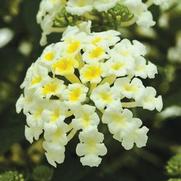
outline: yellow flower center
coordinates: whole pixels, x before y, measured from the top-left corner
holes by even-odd
[[[102,38],[100,37],[96,37],[92,39],[92,43],[95,45],[97,45],[100,41],[101,43]]]
[[[137,87],[133,85],[128,84],[127,83],[124,87],[125,90],[129,92],[135,92],[137,89]]]
[[[121,55],[126,56],[130,55],[129,54],[129,51],[125,50],[122,50],[121,53]]]
[[[124,63],[118,62],[120,63],[115,63],[111,66],[113,70],[117,71],[118,70],[122,69],[124,67]]]
[[[31,84],[34,85],[40,83],[42,81],[42,77],[40,76],[36,76],[32,79]]]
[[[44,95],[55,93],[58,87],[59,86],[55,83],[49,83],[45,85],[44,85],[42,89],[43,94],[46,94]]]
[[[105,92],[102,92],[100,95],[103,100],[108,103],[112,102],[112,97],[109,93]]]
[[[84,128],[88,127],[90,123],[90,115],[85,113],[84,113],[83,117],[82,115],[83,123]]]
[[[36,119],[40,118],[43,111],[43,108],[40,108],[35,111],[34,116]]]
[[[104,49],[100,47],[96,47],[96,48],[92,50],[89,54],[89,57],[92,59],[98,58],[102,55],[104,54]]]
[[[116,123],[120,126],[123,127],[125,125],[126,121],[125,117],[121,115],[113,113],[112,116],[112,121]]]
[[[56,122],[60,116],[60,114],[61,114],[59,109],[55,109],[57,110],[54,110],[53,115],[52,113],[51,120],[52,122]]]
[[[93,80],[100,77],[102,72],[101,68],[98,66],[91,66],[85,71],[85,75],[84,73],[86,79],[89,80]]]
[[[92,154],[92,153],[96,152],[96,141],[93,139],[90,138],[86,140],[86,142],[87,152]]]
[[[75,60],[71,58],[61,58],[59,61],[54,64],[53,65],[52,67],[55,73],[55,74],[59,75],[63,75],[72,74],[74,73],[74,67],[77,66],[78,62]]]
[[[75,41],[71,43],[70,43],[67,48],[68,53],[73,53],[77,51],[80,47],[80,42],[79,41]]]
[[[80,88],[78,88],[76,89],[71,91],[69,95],[69,100],[75,102],[73,101],[78,101],[80,97],[81,93],[81,92]]]
[[[54,53],[52,52],[48,52],[50,53],[45,54],[44,59],[46,61],[52,61],[54,58]]]
[[[58,140],[62,137],[63,133],[61,129],[57,129],[53,136],[53,140]]]

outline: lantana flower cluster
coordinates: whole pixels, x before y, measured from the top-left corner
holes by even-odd
[[[128,9],[132,15],[133,18],[128,23],[128,24],[132,24],[136,22],[140,26],[148,28],[154,25],[155,25],[152,14],[149,10],[149,7],[154,4],[156,5],[160,5],[164,2],[169,0],[148,0],[147,2],[143,2],[143,0],[42,0],[40,4],[39,13],[38,11],[37,18],[37,22],[40,24],[43,31],[42,35],[41,44],[44,45],[46,44],[46,35],[50,34],[52,32],[58,32],[57,28],[54,28],[54,22],[59,13],[65,11],[71,15],[79,16],[83,16],[89,20],[91,20],[88,18],[95,17],[93,16],[97,14],[89,15],[93,12],[106,12],[112,8],[116,7],[118,5],[122,5]],[[121,12],[120,10],[120,14],[121,16]]]
[[[130,108],[141,107],[152,111],[155,109],[159,111],[162,109],[162,100],[161,96],[157,96],[156,90],[152,87],[145,87],[142,80],[148,78],[153,79],[157,73],[157,69],[155,65],[144,58],[146,54],[145,46],[138,41],[135,40],[131,42],[127,39],[120,39],[120,33],[116,31],[112,30],[101,32],[91,32],[91,23],[84,22],[79,27],[75,26],[69,26],[64,33],[60,42],[52,44],[46,47],[40,57],[31,66],[28,70],[24,81],[20,87],[25,90],[16,103],[16,107],[18,114],[22,110],[26,116],[27,124],[25,127],[25,135],[27,140],[31,143],[43,136],[43,147],[45,150],[45,154],[49,163],[54,166],[58,163],[64,162],[65,156],[65,148],[68,143],[77,133],[80,141],[76,148],[76,152],[82,164],[92,167],[97,166],[101,163],[102,157],[108,152],[104,143],[104,135],[98,129],[98,125],[104,124],[108,126],[109,131],[113,136],[113,138],[119,141],[126,150],[131,150],[135,144],[139,148],[146,146],[148,128],[142,125],[142,121],[134,116]]]

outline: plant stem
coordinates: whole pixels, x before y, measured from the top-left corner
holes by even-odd
[[[68,137],[68,142],[74,137],[77,131],[78,130],[72,129],[70,133],[68,134],[67,139]]]
[[[121,25],[123,27],[127,27],[132,25],[135,24],[136,20],[136,18],[134,16],[132,19],[126,22],[122,22]]]
[[[134,108],[138,106],[136,103],[137,102],[122,102],[122,107],[127,108]]]

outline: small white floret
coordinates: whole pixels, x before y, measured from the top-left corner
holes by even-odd
[[[98,167],[101,162],[102,158],[100,158],[100,156],[104,156],[107,152],[107,150],[103,142],[104,136],[102,133],[98,132],[97,128],[96,127],[92,127],[83,131],[79,134],[79,138],[81,143],[78,144],[76,150],[77,155],[81,157],[80,162],[81,160],[82,165],[87,166],[94,167]]]

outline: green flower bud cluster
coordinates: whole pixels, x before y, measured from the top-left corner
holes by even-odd
[[[170,177],[174,177],[174,179],[170,179],[169,181],[180,181],[181,179],[181,154],[178,154],[174,156],[168,161],[166,168],[167,173]]]
[[[22,174],[21,174],[16,171],[7,171],[2,174],[0,174],[0,181],[24,181],[25,180]]]

